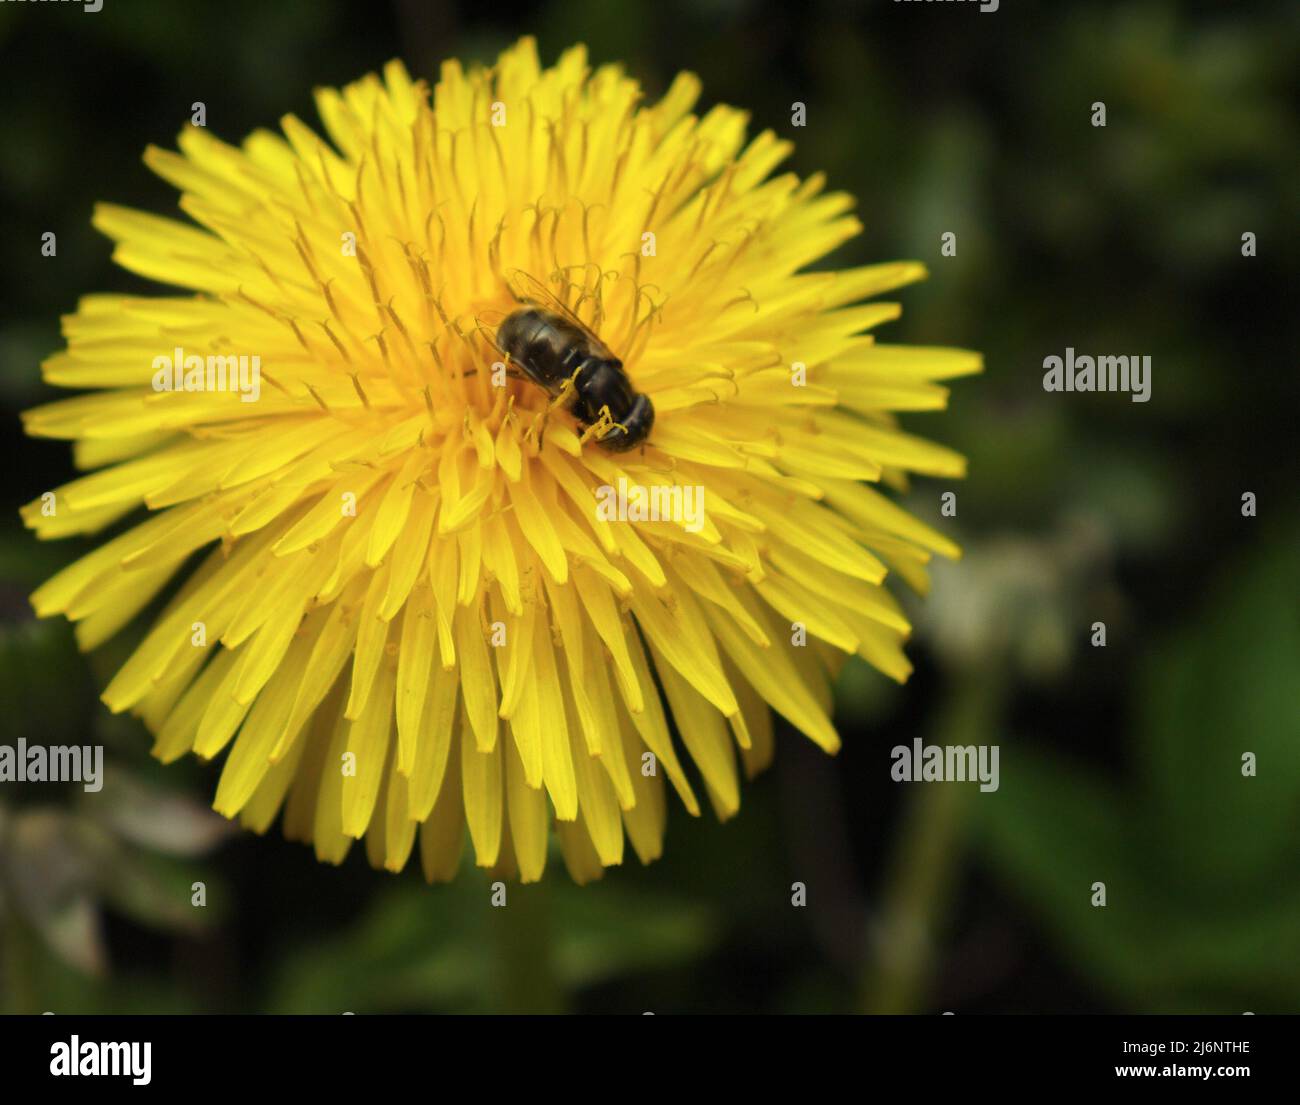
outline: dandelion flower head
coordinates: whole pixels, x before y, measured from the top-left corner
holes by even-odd
[[[361,839],[373,865],[400,871],[417,851],[426,878],[450,879],[468,850],[478,865],[531,882],[542,876],[553,844],[575,880],[594,879],[631,849],[643,863],[660,855],[669,800],[727,818],[740,808],[741,782],[773,757],[773,711],[829,753],[840,743],[831,721],[831,681],[853,653],[901,682],[909,628],[885,576],[924,590],[929,556],[958,550],[891,499],[911,474],[961,476],[961,456],[899,429],[896,413],[942,409],[945,379],[979,370],[975,353],[877,343],[870,331],[900,311],[873,298],[924,276],[915,262],[815,273],[807,268],[861,230],[849,196],[778,170],[791,145],[769,131],[748,139],[746,114],[725,105],[694,115],[699,82],[683,73],[653,105],[618,66],[591,68],[581,47],[544,69],[527,38],[482,70],[447,62],[432,90],[398,64],[316,98],[328,142],[293,115],[233,146],[189,125],[175,153],[150,147],[145,163],[181,191],[182,221],[101,204],[93,217],[124,269],[177,290],[161,296],[87,295],[63,322],[67,346],[42,366],[49,383],[87,391],[27,413],[30,434],[71,440],[83,476],[23,509],[40,538],[103,534],[99,547],[51,578],[32,598],[38,614],[69,617],[85,650],[127,631],[139,641],[102,694],[108,707],[142,717],[160,759],[222,759],[214,808],[261,833],[274,822],[335,864]],[[614,351],[657,415],[644,447],[616,452],[519,373],[504,374],[493,328],[517,305],[508,273],[532,276]],[[158,387],[158,360],[184,356],[209,366],[257,356],[260,391],[187,386]],[[597,508],[602,488],[701,494],[700,518],[609,517]]]

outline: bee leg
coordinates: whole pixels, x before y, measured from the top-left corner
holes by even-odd
[[[575,389],[575,382],[581,370],[581,365],[571,376],[562,381],[558,391],[538,414],[530,427],[529,434],[536,434],[539,453],[544,441],[544,434],[548,419],[552,411],[567,404]]]
[[[608,405],[603,405],[600,410],[599,418],[585,430],[580,440],[583,445],[593,437],[603,439],[613,429],[622,430],[625,434],[628,432],[626,426],[614,420]]]
[[[617,429],[622,431],[625,435],[629,432],[625,425],[616,421],[613,417],[608,404],[601,407],[601,416],[606,424],[606,430]]]
[[[566,403],[576,388],[576,382],[583,366],[579,365],[572,375],[561,382],[558,392],[548,403],[547,412]]]
[[[580,438],[580,444],[585,445],[590,439],[603,437],[608,431],[612,418],[611,413],[607,405],[602,407],[598,417],[595,421],[585,428]]]
[[[571,389],[571,381],[567,379],[561,383],[559,390],[556,395],[551,398],[545,409],[547,413],[554,409],[563,405],[568,399]]]

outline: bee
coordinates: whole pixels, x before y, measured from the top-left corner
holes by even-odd
[[[620,359],[566,306],[529,275],[515,271],[509,281],[512,294],[521,306],[502,320],[495,332],[495,344],[532,382],[546,391],[554,404],[569,409],[585,431],[603,422],[607,427],[595,438],[602,447],[615,453],[629,450],[646,441],[654,422],[654,407],[649,397],[635,390]]]

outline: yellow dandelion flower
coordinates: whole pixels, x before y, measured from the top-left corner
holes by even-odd
[[[887,571],[922,589],[928,557],[958,549],[868,484],[902,485],[908,472],[960,477],[961,456],[899,430],[893,411],[942,409],[948,392],[935,381],[980,369],[971,352],[877,344],[867,330],[899,315],[897,304],[861,302],[924,276],[915,262],[812,274],[800,271],[859,231],[849,197],[774,171],[791,147],[768,131],[746,142],[746,115],[725,105],[694,116],[698,79],[683,73],[653,107],[618,66],[590,69],[581,47],[544,70],[527,38],[482,71],[447,62],[432,93],[399,64],[316,98],[330,144],[293,116],[233,147],[192,126],[174,153],[150,147],[145,163],[182,191],[180,206],[197,226],[104,204],[93,215],[125,269],[186,291],[169,297],[89,295],[63,323],[68,346],[43,364],[49,383],[94,391],[28,412],[30,434],[74,440],[78,467],[95,470],[23,509],[40,538],[99,533],[143,506],[149,514],[52,578],[32,596],[37,613],[75,620],[80,646],[94,649],[157,600],[161,610],[102,695],[109,708],[141,716],[162,760],[225,755],[214,808],[261,833],[282,813],[284,832],[336,864],[362,836],[372,864],[400,871],[417,845],[428,879],[455,874],[467,830],[477,864],[528,881],[542,877],[553,832],[572,877],[584,882],[624,859],[625,837],[643,863],[660,855],[669,787],[693,815],[706,800],[723,819],[738,811],[741,781],[773,756],[772,708],[829,753],[840,743],[830,718],[832,675],[848,653],[903,681],[908,624],[884,583]],[[549,380],[496,333],[522,307],[519,287],[544,287],[554,318],[567,309],[622,362],[622,374]],[[645,439],[619,441],[635,394],[652,401],[655,419]]]

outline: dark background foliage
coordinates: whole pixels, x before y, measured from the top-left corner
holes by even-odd
[[[418,2],[109,0],[94,16],[71,4],[0,4],[0,281],[0,397],[7,508],[0,517],[0,737],[105,743],[117,781],[96,797],[3,783],[0,795],[0,1003],[9,1011],[912,1011],[923,1012],[1294,1011],[1300,1003],[1300,573],[1296,492],[1297,85],[1300,9],[1293,3],[1003,0],[1001,8],[866,0],[795,5],[736,0],[580,0],[531,6]],[[23,439],[17,413],[49,397],[38,363],[60,345],[57,319],[90,290],[160,291],[110,266],[110,247],[88,224],[96,199],[172,214],[176,195],[140,163],[145,144],[171,145],[196,99],[207,103],[209,128],[231,142],[291,111],[314,121],[311,87],[350,81],[396,55],[429,78],[445,56],[486,62],[521,33],[537,34],[545,61],[584,40],[595,63],[622,59],[654,97],[682,67],[701,74],[707,104],[728,101],[798,143],[791,166],[856,194],[866,230],[829,263],[915,258],[931,265],[931,280],[900,295],[906,312],[885,338],[984,351],[986,375],[956,383],[951,411],[906,420],[971,457],[967,482],[917,481],[908,506],[937,522],[940,493],[955,489],[964,560],[937,568],[930,602],[914,605],[916,675],[899,689],[856,663],[844,671],[836,711],[846,747],[832,760],[783,729],[774,768],[745,791],[742,814],[727,826],[673,814],[663,861],[578,890],[558,868],[492,911],[483,874],[467,866],[451,888],[370,871],[359,853],[336,871],[276,835],[229,834],[204,813],[216,767],[152,764],[140,726],[108,715],[95,696],[121,655],[111,645],[83,659],[65,623],[33,621],[26,594],[86,544],[38,544],[21,529],[15,508],[73,475],[67,445]],[[889,750],[918,736],[940,743],[995,743],[1001,747],[1001,790],[892,783]],[[1041,359],[1065,350],[1152,355],[1153,399],[1044,393]],[[189,885],[206,881],[209,906],[190,908]],[[40,234],[58,233],[58,257],[40,257]],[[1094,881],[1107,883],[1106,909],[1089,905]],[[1107,103],[1108,126],[1090,125],[1092,102]],[[1092,622],[1107,623],[1107,647],[1090,645]],[[808,885],[807,907],[791,907],[792,882]],[[1241,776],[1242,753],[1258,755],[1258,777]],[[939,255],[945,231],[957,233],[957,257]],[[793,102],[807,104],[807,127],[791,127]],[[1245,231],[1258,235],[1258,257],[1241,256]],[[1245,491],[1258,495],[1258,517],[1242,517]]]

